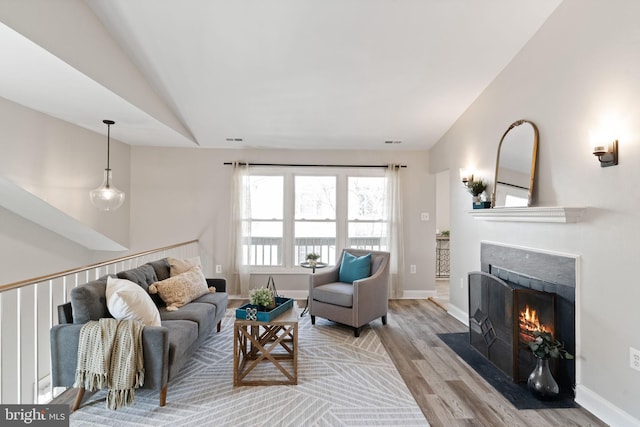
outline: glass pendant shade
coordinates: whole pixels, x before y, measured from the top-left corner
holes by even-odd
[[[103,182],[101,186],[91,191],[90,196],[91,202],[99,209],[103,211],[112,211],[118,209],[124,202],[126,194],[109,183],[112,181],[112,171],[108,169],[105,169]]]
[[[107,139],[107,167],[104,172],[104,178],[101,186],[95,189],[90,192],[90,199],[93,205],[102,211],[112,211],[117,209],[124,203],[125,197],[125,193],[111,184],[112,180],[112,172],[109,166],[110,148],[110,126],[116,122],[109,120],[103,120],[103,123],[107,124],[108,128]]]

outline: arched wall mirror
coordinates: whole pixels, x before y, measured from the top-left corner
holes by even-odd
[[[502,137],[498,149],[495,178],[492,199],[492,207],[526,207],[531,205],[534,180],[538,141],[538,130],[534,123],[526,120],[518,120],[510,125]]]

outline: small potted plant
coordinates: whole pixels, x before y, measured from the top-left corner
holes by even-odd
[[[486,191],[487,186],[482,179],[478,180],[473,180],[468,183],[468,191],[472,194],[473,198],[473,208],[475,209],[489,207],[485,205],[489,202],[481,202],[481,195]]]
[[[316,253],[312,252],[306,255],[306,259],[312,267],[315,267],[317,264],[319,258],[320,260],[320,255]]]
[[[536,358],[536,366],[528,378],[527,384],[530,390],[540,399],[551,399],[557,397],[559,393],[559,386],[553,377],[549,368],[549,359],[558,358],[573,359],[573,356],[564,347],[563,343],[554,338],[549,332],[534,331],[533,335],[535,339],[527,344]]]
[[[268,308],[272,308],[275,307],[275,301],[273,293],[271,290],[263,287],[259,287],[261,288],[252,289],[249,296],[250,304],[257,306],[259,310],[264,311]]]

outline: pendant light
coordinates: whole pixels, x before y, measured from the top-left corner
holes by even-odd
[[[107,141],[107,167],[104,172],[104,177],[102,185],[90,192],[90,199],[93,205],[103,211],[112,211],[118,209],[123,204],[125,197],[125,193],[112,185],[112,172],[110,168],[109,158],[110,154],[110,126],[116,123],[111,120],[102,120],[108,126]]]

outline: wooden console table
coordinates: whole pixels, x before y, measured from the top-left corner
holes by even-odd
[[[298,334],[298,313],[295,303],[293,307],[270,322],[263,322],[251,320],[236,319],[234,323],[234,386],[249,385],[296,385],[298,377],[297,360]],[[260,362],[270,362],[282,373],[282,379],[247,379],[247,375],[257,367]],[[287,364],[283,364],[284,361],[293,363],[289,370]]]

